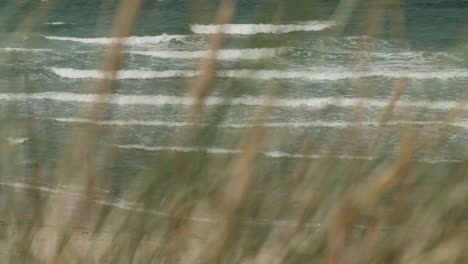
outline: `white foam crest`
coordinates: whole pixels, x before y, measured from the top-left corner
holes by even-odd
[[[64,194],[72,196],[82,196],[82,194],[80,193],[54,188],[43,186],[36,186],[19,182],[0,182],[0,185],[3,186],[14,187],[12,188],[32,189],[47,192],[57,194]]]
[[[263,80],[282,79],[317,81],[333,80],[354,79],[370,77],[402,78],[421,79],[437,79],[444,80],[458,78],[468,78],[468,70],[458,69],[450,70],[424,71],[383,70],[367,71],[339,71],[335,70],[331,71],[292,71],[270,70],[225,70],[217,71],[216,75],[219,77],[247,79],[259,79]],[[171,70],[161,71],[139,70],[123,70],[113,73],[96,70],[81,70],[70,68],[51,68],[51,71],[57,75],[64,78],[83,79],[143,79],[166,78],[188,78],[200,75],[200,71],[188,70]]]
[[[137,149],[149,151],[165,151],[188,152],[203,152],[215,154],[236,154],[241,153],[241,150],[232,149],[210,148],[193,147],[183,146],[172,146],[168,147],[164,146],[158,146],[154,147],[135,144],[131,145],[117,145],[118,148],[127,149]]]
[[[351,52],[341,52],[344,53],[348,53],[361,56],[368,56],[379,59],[384,59],[384,61],[395,62],[408,62],[408,61],[416,63],[428,63],[436,61],[442,59],[448,59],[454,61],[462,62],[463,58],[454,54],[449,53],[445,52],[434,52],[434,53],[419,51],[413,51],[391,52],[355,52],[349,51]]]
[[[45,52],[52,51],[49,49],[38,49],[20,48],[10,47],[6,47],[4,48],[0,48],[0,51],[11,52]]]
[[[0,93],[0,101],[17,101],[40,100],[49,100],[63,102],[86,103],[105,103],[123,105],[149,105],[154,106],[175,105],[190,106],[195,104],[195,100],[191,97],[187,96],[144,95],[110,95],[88,94],[61,92],[47,92],[43,93]],[[382,108],[388,106],[389,101],[384,99],[352,98],[318,97],[302,99],[273,99],[263,96],[248,96],[232,98],[233,99],[211,96],[206,98],[204,104],[208,106],[218,106],[222,105],[241,106],[266,106],[296,108],[306,107],[318,109],[331,106],[340,107],[352,107],[361,106]],[[449,110],[459,106],[459,102],[455,101],[417,101],[403,100],[396,102],[396,106],[403,107],[410,107],[431,109],[444,110]],[[465,105],[460,108],[465,111],[468,107]]]
[[[154,147],[136,144],[132,144],[130,145],[116,145],[116,147],[123,149],[135,150],[152,151],[163,151],[186,152],[202,152],[210,154],[228,154],[230,155],[243,153],[241,149],[233,149],[197,147],[171,146],[156,146]],[[291,158],[298,159],[302,158],[313,159],[332,159],[355,160],[364,160],[369,161],[377,159],[371,156],[349,155],[337,155],[333,156],[323,155],[306,155],[294,153],[289,153],[280,151],[276,151],[268,151],[258,152],[262,155],[269,158]],[[466,161],[461,160],[431,159],[423,158],[421,159],[417,159],[418,162],[434,164],[441,163],[462,163]]]
[[[219,71],[217,75],[221,77],[240,78],[247,78],[271,80],[272,79],[291,79],[317,81],[332,80],[355,79],[370,77],[402,78],[421,79],[438,79],[445,80],[455,78],[468,78],[468,70],[455,69],[454,70],[440,71],[427,71],[425,72],[397,70],[386,70],[364,71],[325,71],[321,72],[307,71],[291,71],[269,70],[235,70]]]
[[[210,154],[238,154],[243,153],[241,149],[210,148],[200,147],[169,146],[160,146],[152,147],[143,145],[133,144],[131,145],[117,145],[118,148],[125,149],[132,149],[148,151],[165,151],[188,152],[202,152]],[[305,155],[299,154],[289,153],[278,151],[267,151],[263,152],[259,152],[264,156],[272,158],[303,158],[318,159],[327,158],[350,159],[355,159],[372,160],[372,157],[364,156],[356,156],[342,155],[330,157],[318,155]]]
[[[281,34],[293,32],[306,31],[320,31],[334,26],[334,23],[330,21],[307,21],[307,22],[296,24],[286,24],[282,25],[268,24],[235,24],[213,25],[207,25],[195,24],[190,26],[191,31],[197,34],[215,34],[221,32],[225,34],[242,35],[267,34]]]
[[[103,120],[99,121],[95,120],[80,118],[53,118],[52,120],[59,122],[68,123],[84,123],[100,125],[107,126],[152,126],[175,127],[184,127],[190,125],[190,123],[184,122],[173,122],[161,121],[153,120],[155,121],[132,120]]]
[[[408,72],[406,73],[404,72],[399,76],[394,73],[388,73],[382,74],[382,76],[391,78],[394,77],[405,77],[413,79],[434,79],[445,80],[459,78],[468,78],[468,71],[459,69],[454,69],[452,70],[439,71],[417,72]]]
[[[156,71],[132,70],[126,70],[114,72],[115,73],[96,70],[80,70],[69,68],[51,68],[51,71],[55,74],[63,78],[78,79],[121,79],[119,80],[128,79],[150,79],[161,78],[194,77],[199,75],[198,71],[184,70],[178,70]]]
[[[255,124],[241,123],[237,124],[233,123],[222,123],[217,126],[227,128],[250,128],[258,126],[272,128],[289,128],[293,129],[302,128],[335,128],[358,127],[376,127],[381,124],[378,122],[367,121],[355,122],[333,121],[315,121],[311,122],[283,122],[261,123]],[[85,123],[106,126],[150,126],[173,127],[184,127],[194,125],[194,123],[186,122],[175,122],[155,120],[146,121],[142,120],[96,120],[81,118],[49,118],[53,121],[67,123]],[[448,126],[457,127],[465,129],[468,129],[468,122],[451,122],[429,121],[390,121],[383,124],[385,126]],[[202,123],[197,125],[207,126],[209,124]]]
[[[393,125],[397,126],[402,125],[406,125],[425,126],[448,126],[461,128],[466,129],[468,129],[468,122],[451,122],[431,121],[391,121],[384,124],[389,125]]]
[[[65,22],[58,21],[56,22],[46,22],[43,24],[47,25],[51,25],[56,26],[68,24]]]
[[[231,60],[244,59],[255,60],[268,58],[272,58],[276,56],[281,53],[285,49],[277,48],[258,48],[254,49],[229,49],[216,51],[216,58],[219,60]],[[160,58],[173,59],[193,59],[206,58],[211,56],[212,51],[208,50],[200,51],[173,51],[169,50],[167,51],[128,51],[128,53],[149,56]]]
[[[174,40],[182,40],[186,38],[186,35],[173,35],[163,34],[158,36],[133,36],[125,38],[85,38],[71,37],[49,36],[43,36],[47,39],[52,40],[73,42],[77,42],[86,44],[107,45],[118,43],[122,43],[126,45],[133,46],[149,44],[155,44],[173,41]]]
[[[454,163],[458,164],[462,163],[467,162],[467,161],[451,159],[432,159],[427,158],[419,160],[419,162],[432,164],[443,163]]]
[[[13,145],[16,145],[21,144],[29,140],[29,138],[7,138],[8,142]]]

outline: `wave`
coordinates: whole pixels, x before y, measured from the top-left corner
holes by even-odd
[[[159,151],[188,152],[201,152],[210,154],[233,155],[242,153],[242,149],[227,149],[223,148],[203,147],[196,147],[174,146],[158,146],[154,147],[136,144],[130,145],[116,145],[117,148],[131,150],[135,150],[150,151],[154,152]],[[264,151],[258,153],[268,158],[288,158],[299,159],[303,158],[312,159],[331,159],[354,160],[362,160],[369,161],[377,159],[371,156],[349,155],[306,155],[293,153],[289,153],[280,151]],[[423,158],[414,160],[421,163],[437,164],[438,163],[461,163],[466,162],[462,160],[428,159]]]
[[[36,49],[22,48],[6,47],[4,48],[0,48],[0,51],[9,52],[45,52],[52,51],[49,49]]]
[[[266,34],[281,34],[293,32],[304,31],[320,31],[334,26],[334,23],[330,21],[307,21],[307,22],[296,24],[277,25],[273,24],[235,24],[213,25],[202,25],[200,24],[190,25],[190,28],[193,33],[200,34],[215,34],[221,32],[225,34],[243,35]]]
[[[205,147],[197,147],[175,146],[159,146],[153,147],[141,145],[133,144],[135,145],[116,145],[116,147],[123,149],[134,149],[148,151],[165,151],[188,152],[202,152],[210,154],[238,154],[242,153],[242,149],[232,149]],[[372,157],[364,156],[360,156],[342,155],[334,156],[308,155],[297,154],[289,153],[278,151],[267,151],[263,152],[259,152],[264,156],[272,158],[304,158],[317,159],[328,158],[349,159],[372,160]]]
[[[75,192],[67,190],[64,190],[60,188],[53,188],[45,186],[42,186],[32,185],[20,182],[2,182],[4,181],[0,182],[0,186],[6,186],[16,188],[29,189],[33,189],[41,191],[48,192],[56,194],[63,194],[71,196],[82,196],[82,193]]]
[[[246,59],[255,60],[268,58],[272,58],[285,51],[285,49],[277,48],[259,48],[255,49],[233,49],[221,50],[217,51],[216,55],[218,60],[227,60]],[[128,53],[149,56],[160,58],[175,59],[193,59],[206,58],[210,56],[212,51],[207,50],[205,51],[128,51]]]
[[[0,93],[0,101],[17,101],[40,100],[49,100],[63,102],[88,103],[105,103],[123,105],[146,105],[157,106],[172,105],[191,106],[195,104],[194,98],[187,96],[144,95],[122,95],[116,94],[110,95],[88,94],[61,92],[45,92],[43,93]],[[302,99],[274,99],[263,96],[249,96],[230,98],[211,96],[206,98],[204,104],[208,106],[218,106],[222,105],[239,106],[266,106],[296,108],[306,107],[311,108],[322,108],[331,106],[340,107],[350,107],[363,106],[368,107],[383,108],[388,106],[389,101],[385,99],[353,98],[331,97],[317,97]],[[396,103],[396,106],[444,110],[449,110],[459,106],[459,102],[455,101],[434,101],[412,100],[401,100]],[[467,110],[468,106],[464,105],[462,109]]]
[[[443,163],[455,163],[457,164],[464,163],[467,161],[452,159],[435,159],[423,158],[425,159],[420,159],[419,162],[432,164]]]
[[[21,144],[29,140],[29,138],[7,138],[8,142],[13,145],[16,145]]]
[[[220,70],[215,74],[219,77],[230,78],[253,79],[269,80],[276,79],[287,79],[313,81],[340,80],[366,78],[373,77],[396,78],[425,79],[435,79],[444,80],[460,78],[468,78],[468,70],[458,69],[450,70],[426,71],[383,70],[363,71],[341,71],[335,70],[323,71],[293,71],[271,70]],[[51,71],[57,75],[64,78],[81,79],[144,79],[167,78],[189,78],[198,76],[202,73],[192,70],[173,70],[161,71],[139,70],[123,70],[119,71],[114,74],[97,70],[81,70],[69,68],[51,68]]]
[[[105,45],[109,45],[114,43],[118,43],[120,42],[126,45],[133,46],[148,44],[156,44],[174,41],[175,40],[182,40],[186,38],[186,35],[173,35],[164,34],[157,36],[133,36],[125,38],[85,38],[71,37],[49,36],[43,36],[47,39],[52,40],[74,42],[88,44]]]
[[[46,25],[57,26],[65,25],[69,23],[58,21],[56,22],[47,22],[43,23]]]
[[[101,71],[97,70],[80,70],[68,68],[51,68],[52,72],[57,75],[64,78],[79,79],[151,79],[160,78],[195,77],[199,75],[198,71],[182,70],[153,71],[135,70],[127,70],[119,71],[114,73]]]
[[[320,48],[312,48],[307,49],[295,48],[292,53],[295,57],[310,57],[317,56],[317,51],[329,58],[343,59],[343,56],[348,56],[354,58],[360,58],[358,59],[367,58],[377,59],[380,61],[374,61],[373,63],[393,62],[402,64],[409,62],[419,64],[436,63],[445,60],[443,61],[463,62],[464,60],[461,56],[455,53],[441,52],[411,51],[396,51],[378,52],[346,49],[340,50],[327,49],[326,47]]]
[[[252,70],[235,70],[221,71],[217,74],[221,77],[242,78],[267,79],[295,79],[315,81],[332,80],[354,79],[372,77],[399,78],[424,79],[439,79],[443,80],[455,78],[468,78],[468,70],[454,69],[453,70],[439,71],[415,71],[393,70],[358,71],[324,71],[320,72],[306,71],[289,71],[267,70],[260,70],[256,71]]]
[[[107,126],[152,126],[175,127],[184,127],[189,125],[192,123],[184,122],[178,122],[156,121],[130,120],[103,120],[99,121],[95,120],[80,118],[50,118],[56,122],[69,123],[84,123],[100,125]]]
[[[315,121],[311,122],[286,122],[266,123],[250,124],[244,123],[240,124],[226,123],[222,123],[217,126],[227,128],[252,128],[258,126],[270,128],[289,128],[293,129],[300,128],[336,128],[359,127],[377,127],[381,124],[378,122],[369,122],[365,121],[361,122],[322,121]],[[56,122],[71,123],[86,123],[107,126],[150,126],[173,127],[184,127],[192,125],[194,123],[186,122],[174,122],[154,120],[149,121],[141,120],[99,120],[101,121],[81,118],[50,118]],[[447,126],[468,129],[468,122],[451,122],[429,121],[390,121],[382,125],[387,126]],[[206,126],[209,124],[199,124],[199,125]]]

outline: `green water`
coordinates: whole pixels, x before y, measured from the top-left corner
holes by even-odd
[[[127,54],[106,117],[110,124],[102,123],[103,135],[97,149],[112,145],[128,147],[119,149],[118,162],[101,168],[107,179],[119,179],[117,188],[124,188],[126,182],[160,164],[152,156],[168,150],[195,154],[200,152],[222,159],[226,156],[236,155],[239,140],[259,109],[265,102],[264,94],[273,94],[279,101],[265,119],[270,137],[263,151],[270,165],[266,175],[289,170],[289,159],[294,159],[306,137],[314,142],[315,154],[319,156],[333,145],[350,123],[354,108],[363,99],[364,110],[360,116],[363,128],[359,137],[347,139],[336,160],[352,158],[367,160],[379,158],[366,152],[366,145],[375,131],[377,123],[393,93],[393,89],[398,78],[408,75],[408,81],[392,124],[384,129],[384,138],[379,154],[393,159],[399,149],[399,139],[402,128],[413,128],[423,137],[443,133],[437,126],[467,91],[467,54],[464,48],[465,19],[468,14],[468,6],[462,2],[448,1],[410,1],[384,7],[379,31],[369,34],[365,26],[374,7],[363,4],[356,7],[343,27],[334,18],[338,1],[282,1],[283,11],[279,12],[280,1],[238,1],[236,14],[226,37],[226,44],[219,58],[220,75],[215,80],[208,107],[207,124],[216,119],[223,112],[222,123],[215,134],[209,134],[188,145],[173,139],[188,121],[187,113],[190,108],[191,87],[196,79],[196,72],[207,49],[215,27],[205,27],[213,22],[218,2],[204,3],[166,0],[146,2],[132,35],[137,37],[128,40]],[[116,4],[105,6],[99,1],[60,1],[51,7],[49,14],[28,33],[14,32],[21,19],[37,8],[50,3],[15,3],[1,0],[1,9],[6,14],[0,22],[0,112],[2,116],[2,144],[12,144],[18,147],[23,176],[28,177],[34,164],[41,163],[51,171],[74,140],[72,131],[77,132],[89,116],[100,73],[102,57],[110,41],[109,34],[116,10]],[[468,117],[466,109],[461,112],[450,133],[436,151],[419,154],[420,161],[458,162],[467,158]],[[396,33],[391,29],[392,17],[402,14],[404,30]],[[22,129],[31,118],[37,121],[30,131]],[[98,155],[96,163],[99,167],[105,158]],[[235,97],[231,104],[221,99]],[[28,138],[23,143],[16,142],[17,138]]]

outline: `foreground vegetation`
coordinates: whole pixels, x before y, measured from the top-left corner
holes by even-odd
[[[21,145],[5,141],[1,142],[0,223],[0,254],[4,263],[317,263],[468,263],[468,202],[468,162],[444,163],[423,162],[419,154],[437,151],[439,144],[452,132],[450,124],[460,114],[463,104],[449,112],[438,128],[439,134],[429,136],[418,133],[417,129],[400,128],[398,153],[391,157],[383,155],[380,149],[386,140],[385,127],[392,118],[397,103],[406,83],[405,79],[395,81],[394,94],[370,140],[359,140],[364,130],[358,125],[344,128],[326,151],[317,156],[314,142],[321,139],[309,138],[304,142],[301,152],[296,155],[273,160],[262,152],[270,142],[288,144],[289,138],[271,132],[261,124],[273,109],[267,106],[259,108],[250,128],[246,128],[237,144],[238,153],[214,156],[202,148],[187,152],[163,151],[155,153],[140,151],[152,167],[130,183],[125,192],[111,193],[106,188],[112,180],[108,175],[111,168],[125,158],[124,151],[112,145],[102,146],[98,144],[108,131],[93,123],[79,124],[70,136],[74,141],[60,152],[60,160],[52,165],[41,162],[41,155],[48,147],[39,145],[31,151],[38,161],[34,165],[27,182],[16,182],[14,175],[21,173],[17,155],[21,150]],[[220,133],[218,129],[228,105],[212,110],[205,109],[203,102],[210,93],[217,64],[214,53],[223,46],[224,36],[218,33],[211,41],[212,56],[200,63],[201,74],[191,89],[196,103],[189,112],[192,122],[178,132],[172,140],[180,145],[210,146]],[[129,36],[141,6],[141,0],[123,0],[116,16],[113,37]],[[114,72],[121,67],[125,49],[121,43],[114,43],[103,58],[103,70]],[[232,1],[224,1],[219,7],[216,23],[223,24],[231,21],[235,6]],[[19,31],[26,32],[53,3],[39,6],[37,16],[32,15],[17,26]],[[95,84],[100,94],[112,93],[116,85],[115,80],[105,79]],[[97,121],[103,119],[108,111],[105,104],[95,104],[90,119]],[[340,153],[352,145],[364,158],[339,159]],[[13,133],[26,135],[42,120],[32,120]],[[353,120],[357,125],[364,110],[358,107],[353,112]],[[12,132],[2,120],[2,137],[7,138]],[[346,6],[337,11],[338,20],[346,16]],[[370,16],[369,21],[379,26],[379,21]],[[126,133],[115,128],[110,128],[116,133]]]

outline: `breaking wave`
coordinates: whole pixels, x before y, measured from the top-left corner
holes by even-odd
[[[220,50],[216,52],[216,58],[220,60],[227,60],[246,59],[255,60],[268,58],[272,58],[280,54],[286,50],[279,48],[259,48],[257,49],[234,49]],[[194,59],[205,58],[210,57],[212,51],[207,50],[205,51],[130,51],[127,53],[149,56],[160,58],[175,59]]]
[[[155,44],[173,41],[176,40],[182,40],[186,38],[186,35],[173,35],[164,34],[157,36],[133,36],[125,38],[85,38],[71,37],[49,36],[43,36],[47,39],[52,40],[62,41],[75,42],[87,44],[105,45],[109,45],[111,44],[120,42],[126,45],[133,46],[148,44]]]
[[[209,148],[201,147],[173,146],[160,146],[152,147],[141,145],[117,145],[118,148],[127,149],[135,149],[149,151],[166,151],[189,152],[203,152],[211,154],[238,154],[242,153],[242,149],[233,149],[217,148],[207,147]],[[371,160],[374,158],[367,156],[352,156],[348,155],[330,156],[330,157],[319,155],[305,155],[299,154],[289,153],[278,151],[266,151],[260,152],[263,156],[274,158],[303,158],[318,159],[327,158],[350,159]]]
[[[194,77],[199,75],[198,71],[182,70],[155,71],[133,70],[124,70],[113,73],[96,70],[80,70],[68,68],[51,68],[52,72],[57,75],[64,78],[81,79],[147,79],[164,78],[187,77]]]
[[[47,22],[43,23],[46,25],[55,26],[61,26],[66,25],[69,23],[58,21],[54,21],[56,22]]]
[[[188,152],[202,152],[210,154],[230,155],[234,155],[242,153],[242,149],[228,149],[224,148],[202,147],[173,146],[156,146],[154,147],[136,144],[131,145],[116,145],[116,147],[123,149],[135,150],[150,151],[154,152],[159,151]],[[260,151],[259,153],[264,156],[268,158],[288,158],[299,159],[303,158],[310,159],[332,159],[355,160],[362,160],[369,161],[377,159],[371,156],[345,155],[305,155],[301,154],[278,151]],[[463,163],[463,160],[426,159],[422,158],[416,160],[417,162],[434,164],[441,163]]]
[[[0,93],[0,101],[17,101],[40,100],[48,100],[64,102],[89,103],[104,103],[124,105],[150,105],[154,106],[173,105],[190,106],[195,104],[194,98],[187,96],[144,95],[120,95],[116,94],[110,95],[88,94],[61,92],[46,92],[44,93]],[[390,100],[382,99],[330,97],[317,97],[301,99],[274,99],[263,96],[249,96],[230,98],[211,96],[206,98],[204,104],[210,106],[223,105],[240,106],[267,106],[297,108],[303,107],[314,108],[322,108],[331,106],[340,107],[354,107],[359,106],[384,108],[388,106]],[[403,107],[410,107],[443,110],[449,110],[459,106],[459,102],[455,101],[434,101],[412,100],[401,100],[396,102],[396,106]],[[461,109],[466,110],[468,106],[464,105]]]
[[[312,81],[340,80],[347,79],[355,79],[373,77],[398,78],[423,79],[437,79],[444,80],[458,78],[468,78],[468,70],[459,69],[432,71],[377,70],[369,71],[339,71],[335,70],[313,71],[293,71],[271,70],[221,70],[216,73],[217,77],[234,78],[257,79],[267,80],[276,79],[288,79]],[[140,70],[123,70],[113,73],[96,70],[81,70],[69,68],[51,68],[51,71],[57,75],[64,78],[83,79],[143,79],[193,77],[199,76],[201,72],[193,70],[172,70],[162,71]]]
[[[8,142],[13,145],[16,145],[21,144],[29,140],[29,138],[7,138]]]
[[[215,34],[221,32],[225,34],[242,35],[267,34],[281,34],[293,32],[304,31],[320,31],[334,26],[334,23],[330,21],[307,21],[307,22],[296,24],[277,25],[273,24],[236,24],[214,25],[206,25],[196,24],[190,26],[191,31],[197,34]]]
[[[255,124],[241,123],[238,124],[234,123],[222,123],[217,126],[227,128],[250,128],[258,126],[272,128],[289,128],[293,129],[302,128],[323,128],[321,127],[334,128],[361,127],[377,127],[381,124],[378,122],[353,122],[331,121],[315,121],[311,122],[284,122],[262,123]],[[144,120],[94,120],[82,118],[50,118],[56,122],[71,123],[88,123],[106,126],[149,126],[172,127],[183,127],[193,125],[193,123],[185,122],[176,122],[153,120],[148,121]],[[448,126],[468,129],[468,122],[452,122],[430,121],[390,121],[381,125],[390,126]],[[205,126],[209,124],[198,124]]]
[[[0,51],[9,52],[45,52],[52,51],[49,49],[36,49],[22,48],[6,47],[4,48],[0,48]]]

